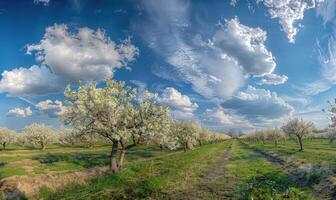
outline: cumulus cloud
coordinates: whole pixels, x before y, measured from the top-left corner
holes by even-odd
[[[315,8],[319,3],[323,1],[324,0],[257,0],[258,4],[261,1],[266,8],[267,6],[268,12],[271,18],[276,18],[278,19],[283,31],[286,33],[288,38],[289,42],[294,43],[295,41],[295,37],[297,34],[299,30],[299,25],[298,27],[297,22],[303,19],[304,15],[307,10]]]
[[[44,6],[48,6],[50,1],[51,0],[34,0],[34,4],[43,4]]]
[[[202,121],[207,122],[224,125],[232,124],[233,123],[233,119],[228,115],[225,112],[224,114],[224,110],[220,108],[213,108],[209,109],[206,109],[202,115]]]
[[[184,95],[174,88],[170,87],[166,87],[162,93],[159,98],[160,101],[168,106],[172,109],[172,113],[176,118],[183,119],[189,118],[193,117],[193,113],[198,107],[197,103],[193,103],[188,96]]]
[[[158,69],[153,70],[155,74],[165,79],[174,80],[178,79],[190,85],[194,91],[206,97],[213,99],[225,99],[230,97],[239,89],[246,79],[247,75],[256,75],[260,76],[272,73],[276,65],[272,53],[268,51],[265,45],[266,37],[266,32],[258,28],[252,28],[241,24],[237,18],[230,20],[226,20],[224,24],[214,33],[212,37],[205,42],[202,37],[201,33],[195,35],[195,37],[184,37],[193,33],[189,17],[190,11],[188,2],[172,0],[173,1],[144,1],[144,18],[147,20],[139,21],[134,26],[134,30],[142,29],[139,33],[153,50],[161,56],[167,65],[160,64]],[[187,26],[179,26],[184,23]],[[163,67],[170,68],[162,70]]]
[[[57,100],[53,101],[49,99],[43,101],[41,101],[35,105],[36,109],[40,111],[46,112],[49,116],[54,117],[61,116],[66,111],[66,107],[63,105],[62,101]]]
[[[22,68],[24,67],[14,69],[9,71],[5,70],[2,74],[2,78],[0,81],[0,92],[4,92],[13,95],[25,95],[23,96],[32,95],[40,95],[57,92],[64,87],[64,83],[62,79],[51,72],[47,67],[43,66],[40,67],[35,65],[29,68]]]
[[[237,95],[228,100],[221,104],[225,108],[234,110],[235,113],[244,116],[248,120],[254,122],[263,122],[269,120],[278,119],[290,115],[294,110],[294,108],[277,95],[277,93],[267,90],[263,89],[259,89],[252,86],[248,86],[246,90],[238,92]]]
[[[285,75],[269,74],[265,76],[266,77],[262,79],[256,84],[261,85],[265,85],[263,84],[272,85],[277,85],[284,84],[288,79],[289,78]]]
[[[69,81],[86,80],[101,80],[107,78],[112,77],[114,69],[119,68],[126,67],[129,62],[133,61],[138,53],[138,49],[133,45],[131,44],[130,40],[125,40],[121,43],[117,44],[107,37],[104,31],[100,29],[96,31],[86,27],[80,28],[75,32],[70,31],[67,25],[63,24],[59,25],[56,24],[47,28],[43,38],[38,44],[27,45],[27,54],[35,54],[37,60],[50,67],[51,71]]]
[[[59,25],[56,24],[47,28],[43,38],[38,44],[27,45],[27,54],[35,54],[37,61],[41,62],[41,66],[33,66],[29,68],[16,68],[12,70],[3,72],[0,82],[0,92],[5,92],[14,95],[42,95],[62,91],[67,83],[78,83],[78,81],[99,81],[112,76],[115,69],[128,67],[128,64],[133,61],[138,53],[138,49],[131,43],[129,39],[125,40],[119,44],[117,44],[107,37],[104,31],[100,29],[96,31],[88,28],[80,28],[76,31],[70,31],[67,25],[63,24]]]
[[[226,56],[230,57],[236,61],[238,66],[242,66],[247,73],[254,75],[264,75],[272,73],[276,66],[275,60],[271,52],[266,49],[265,43],[267,36],[266,32],[259,28],[252,28],[244,25],[239,22],[238,17],[230,20],[226,20],[225,23],[220,30],[217,31],[213,37],[212,47],[220,50],[222,56],[226,57]]]
[[[28,107],[23,109],[21,108],[14,108],[8,111],[7,116],[14,117],[27,117],[32,115],[33,113],[30,107]]]

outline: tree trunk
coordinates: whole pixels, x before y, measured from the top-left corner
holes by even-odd
[[[187,150],[187,144],[184,144],[183,147],[184,152],[188,151]]]
[[[3,150],[6,150],[6,142],[4,142],[3,145]]]
[[[120,171],[119,170],[117,160],[118,146],[118,142],[117,140],[113,140],[112,144],[112,148],[110,156],[110,163],[109,167],[112,173],[116,173]]]
[[[44,143],[42,141],[41,143],[41,149],[43,152],[46,148]]]
[[[121,170],[122,170],[124,159],[126,152],[126,150],[125,149],[121,149],[119,158],[118,169]]]
[[[304,150],[303,146],[302,137],[298,137],[298,141],[300,146],[300,151],[303,151]]]
[[[133,143],[136,147],[137,143],[135,136],[133,134],[132,139]]]

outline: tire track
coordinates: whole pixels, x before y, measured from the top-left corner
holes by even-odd
[[[226,196],[226,191],[224,185],[220,181],[221,178],[223,178],[226,172],[226,167],[232,151],[232,147],[233,141],[231,141],[231,142],[226,149],[212,165],[212,166],[209,171],[210,173],[203,177],[199,177],[198,184],[191,190],[193,191],[186,191],[181,194],[177,195],[180,197],[176,198],[172,198],[175,199],[193,200],[208,199],[228,199],[224,197]]]
[[[330,169],[324,169],[317,166],[313,166],[308,164],[303,164],[299,162],[290,161],[287,159],[280,156],[276,154],[265,151],[258,148],[252,147],[242,141],[241,143],[250,149],[266,158],[270,162],[282,167],[280,168],[291,176],[291,180],[296,184],[301,187],[307,187],[311,188],[316,196],[320,199],[328,200],[328,199],[332,200],[336,200],[336,187],[334,183],[330,179],[330,175],[334,174],[334,170]]]

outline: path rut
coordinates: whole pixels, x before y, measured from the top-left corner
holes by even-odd
[[[226,166],[231,155],[233,140],[229,145],[223,152],[215,162],[214,162],[212,166],[209,170],[207,175],[199,178],[198,184],[194,187],[193,187],[192,191],[186,191],[181,194],[179,194],[177,199],[189,200],[212,199],[227,199],[226,196],[226,191],[224,185],[225,184],[219,180],[223,178],[226,172]]]

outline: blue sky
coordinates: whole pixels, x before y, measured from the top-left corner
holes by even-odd
[[[173,116],[179,119],[196,120],[208,127],[219,130],[238,129],[251,129],[279,126],[291,117],[300,117],[314,122],[316,126],[322,128],[328,125],[327,115],[320,110],[328,106],[325,101],[336,98],[336,55],[335,26],[336,0],[292,0],[288,1],[262,0],[255,1],[227,0],[202,1],[198,0],[139,0],[111,1],[95,0],[42,0],[10,1],[0,1],[0,74],[0,125],[19,130],[26,125],[35,122],[61,126],[58,117],[66,108],[62,101],[64,88],[68,84],[76,85],[80,81],[101,81],[108,77],[124,81],[142,91],[146,90],[157,93],[161,101],[171,107]]]

